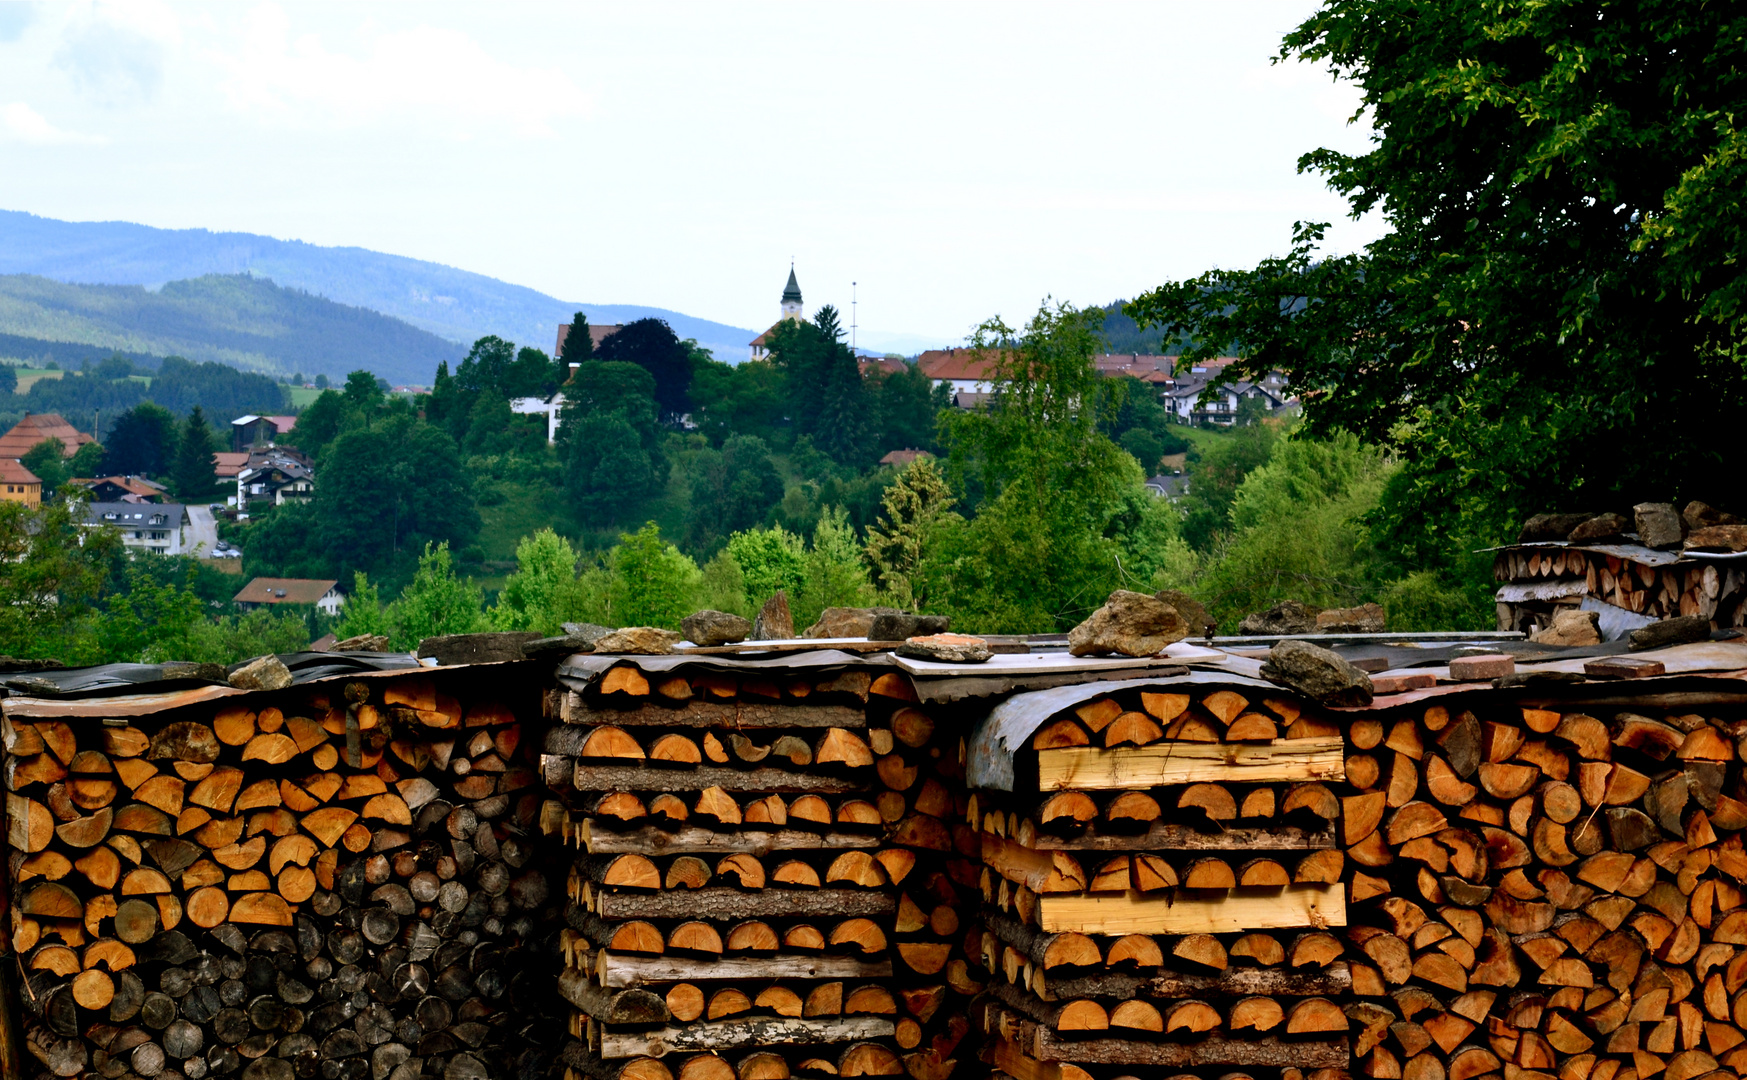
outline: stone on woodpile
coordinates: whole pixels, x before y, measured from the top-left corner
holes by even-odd
[[[1683,545],[1685,551],[1736,552],[1747,550],[1747,525],[1710,525],[1693,530],[1687,537]]]
[[[1616,540],[1627,530],[1631,523],[1621,515],[1610,513],[1593,516],[1574,528],[1566,539],[1572,543],[1595,543]]]
[[[943,633],[910,638],[896,649],[898,655],[910,658],[947,663],[981,663],[990,659],[993,654],[985,639],[962,634]]]
[[[422,659],[435,659],[441,665],[474,664],[519,661],[525,658],[524,646],[541,638],[537,632],[519,631],[434,636],[420,641],[417,655]]]
[[[1529,518],[1523,525],[1518,538],[1520,543],[1559,541],[1565,540],[1574,529],[1596,516],[1590,513],[1555,513],[1551,514],[1537,514]]]
[[[1679,546],[1685,535],[1685,527],[1681,517],[1671,503],[1641,503],[1633,507],[1635,526],[1641,543],[1650,548],[1661,550],[1671,549]]]
[[[1706,503],[1694,499],[1682,510],[1682,518],[1689,532],[1693,532],[1714,526],[1743,525],[1747,522],[1738,516],[1720,511]]]
[[[785,591],[778,590],[761,608],[754,622],[750,640],[784,640],[795,638],[792,616]]]
[[[1299,635],[1317,633],[1316,617],[1321,610],[1294,600],[1284,600],[1265,610],[1251,613],[1241,621],[1238,632],[1245,636]]]
[[[293,682],[292,674],[283,662],[275,655],[269,654],[246,662],[229,674],[228,681],[231,686],[247,690],[277,690],[289,687]]]
[[[1368,675],[1329,649],[1299,640],[1290,640],[1275,643],[1259,671],[1264,679],[1300,692],[1326,705],[1339,707],[1366,706],[1373,700],[1374,688]]]
[[[167,661],[161,665],[163,680],[182,679],[190,679],[222,684],[228,683],[229,677],[224,665],[213,663],[205,663],[186,661]]]
[[[857,608],[853,607],[828,607],[821,614],[816,622],[805,630],[801,636],[807,638],[869,638],[872,625],[879,616],[899,614],[897,609],[888,607]]]
[[[747,639],[753,628],[753,623],[742,616],[705,608],[682,619],[681,629],[687,639],[700,646],[718,646],[738,643]]]
[[[1115,653],[1135,657],[1153,656],[1170,644],[1188,636],[1190,628],[1180,613],[1172,606],[1150,595],[1126,590],[1116,590],[1103,605],[1068,634],[1069,653],[1074,656],[1082,656]]]
[[[580,640],[592,648],[599,639],[613,632],[612,628],[590,623],[567,622],[560,625],[566,637]]]
[[[371,652],[381,652],[389,650],[389,638],[384,634],[360,634],[335,642],[330,648],[329,652],[350,652],[354,651]]]
[[[866,636],[871,641],[895,641],[906,640],[913,637],[928,636],[944,633],[950,628],[950,617],[942,615],[913,614],[895,611],[889,614],[882,614],[873,619]]]
[[[628,627],[615,630],[595,642],[595,652],[602,653],[644,655],[664,655],[673,653],[673,646],[682,639],[682,635],[674,631],[651,627]]]
[[[1532,635],[1529,640],[1535,643],[1571,647],[1598,645],[1602,640],[1598,629],[1599,616],[1597,612],[1584,611],[1576,609],[1565,609],[1556,612],[1550,626]]]
[[[1386,627],[1386,614],[1383,608],[1374,602],[1355,607],[1323,610],[1316,615],[1317,633],[1332,634],[1382,633]]]
[[[1630,649],[1637,651],[1709,640],[1711,636],[1711,623],[1706,617],[1694,615],[1664,619],[1633,631],[1629,635]]]
[[[1189,636],[1205,635],[1212,636],[1216,627],[1216,621],[1203,605],[1182,591],[1171,589],[1154,593],[1154,598],[1174,608],[1182,618],[1188,628]]]

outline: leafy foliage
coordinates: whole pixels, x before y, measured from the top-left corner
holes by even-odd
[[[690,349],[680,341],[666,322],[655,318],[647,318],[628,323],[607,337],[594,352],[597,361],[634,364],[644,369],[652,379],[653,396],[663,421],[670,422],[691,409],[690,385],[692,376],[692,355]],[[579,377],[586,368],[577,370]]]

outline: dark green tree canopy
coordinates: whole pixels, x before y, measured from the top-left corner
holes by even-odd
[[[218,441],[199,406],[195,406],[184,424],[179,438],[171,476],[171,486],[177,496],[186,500],[209,498],[218,489],[213,456],[219,449]]]
[[[1281,59],[1325,63],[1360,87],[1377,136],[1367,153],[1314,150],[1299,161],[1347,198],[1354,213],[1380,212],[1391,231],[1357,255],[1323,254],[1323,225],[1301,225],[1288,253],[1245,271],[1218,271],[1156,289],[1127,306],[1142,322],[1193,337],[1193,358],[1214,357],[1236,343],[1244,361],[1226,369],[1231,379],[1283,368],[1304,400],[1311,434],[1345,430],[1396,449],[1406,463],[1387,497],[1388,513],[1411,548],[1458,529],[1474,539],[1495,539],[1530,511],[1611,509],[1643,500],[1702,498],[1731,505],[1740,488],[1732,422],[1747,402],[1743,362],[1743,181],[1747,179],[1747,35],[1734,5],[1651,2],[1627,4],[1329,0],[1286,38]]]
[[[572,363],[583,363],[593,358],[595,350],[586,314],[578,310],[574,315],[557,360],[559,364],[566,367]]]
[[[693,404],[689,393],[692,374],[691,350],[681,342],[663,319],[647,318],[629,323],[605,339],[593,354],[598,361],[632,363],[645,369],[654,380],[656,402],[663,421],[669,422],[690,411]]]
[[[150,402],[145,402],[122,413],[115,418],[104,441],[106,452],[104,468],[108,473],[124,475],[164,476],[174,458],[178,435],[175,417],[169,410]]]

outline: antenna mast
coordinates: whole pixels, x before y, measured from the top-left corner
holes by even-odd
[[[852,280],[852,355],[856,353],[857,331],[857,283]]]

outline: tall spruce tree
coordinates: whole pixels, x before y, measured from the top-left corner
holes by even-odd
[[[196,404],[182,427],[172,471],[172,486],[178,497],[190,500],[211,496],[217,485],[213,455],[219,451],[218,443],[201,407]]]

